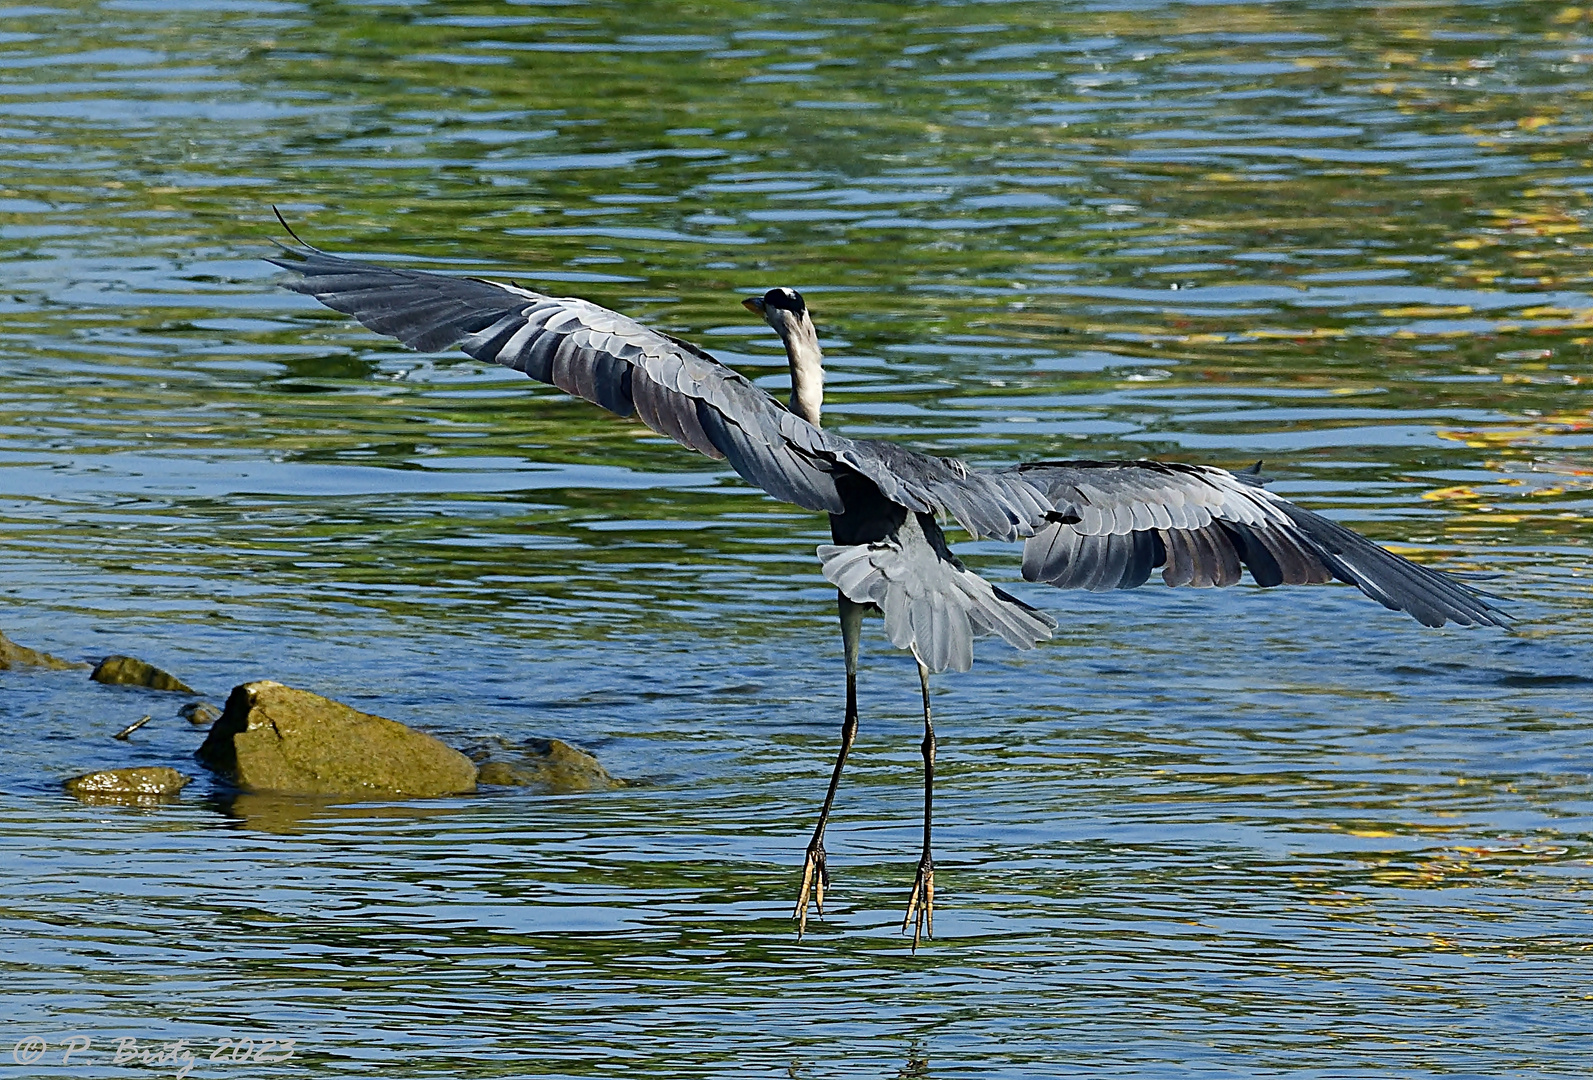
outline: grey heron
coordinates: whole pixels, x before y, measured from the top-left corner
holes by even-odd
[[[822,574],[836,589],[846,677],[846,701],[838,753],[805,858],[794,916],[803,934],[810,905],[821,915],[828,878],[824,835],[845,763],[858,731],[857,665],[863,615],[876,610],[891,643],[915,657],[922,692],[924,805],[922,848],[902,927],[913,926],[913,949],[933,929],[934,869],[931,851],[935,745],[929,690],[930,673],[971,668],[974,637],[992,632],[1022,650],[1052,636],[1056,620],[970,571],[949,548],[939,519],[951,518],[971,537],[1023,542],[1022,577],[1066,589],[1110,590],[1138,587],[1158,568],[1167,586],[1233,586],[1245,568],[1260,587],[1345,581],[1391,610],[1406,612],[1426,626],[1508,624],[1493,598],[1452,576],[1402,558],[1341,525],[1268,492],[1256,474],[1164,461],[1041,461],[991,471],[880,440],[848,438],[822,426],[823,357],[810,312],[799,292],[779,287],[743,301],[782,338],[792,379],[789,403],[781,403],[699,347],[585,300],[547,295],[510,283],[344,259],[304,243],[282,222],[297,243],[269,261],[298,275],[288,286],[420,351],[457,347],[477,360],[496,362],[626,417],[732,468],[739,476],[776,498],[829,516],[833,543],[816,549]]]

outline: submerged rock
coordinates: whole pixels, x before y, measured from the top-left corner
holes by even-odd
[[[187,720],[194,726],[203,726],[212,724],[222,714],[215,706],[207,702],[191,702],[179,708],[179,716]]]
[[[17,644],[0,634],[0,669],[8,669],[17,665],[37,666],[55,670],[61,670],[88,666],[82,663],[70,661]]]
[[[267,680],[236,686],[196,756],[203,764],[233,781],[245,791],[302,794],[394,794],[428,796],[474,791],[477,770],[469,759],[434,738],[395,721],[359,711],[325,697]]]
[[[560,740],[537,738],[516,745],[503,743],[504,748],[512,748],[514,755],[511,759],[493,759],[491,750],[479,750],[478,784],[531,787],[553,794],[607,790],[625,785],[625,781],[612,777],[595,757]]]
[[[129,795],[134,796],[160,796],[177,794],[191,779],[173,768],[163,766],[114,769],[92,772],[71,778],[63,782],[66,790],[77,796]]]
[[[113,655],[105,658],[95,667],[90,676],[94,681],[110,685],[125,685],[140,686],[158,690],[192,694],[196,692],[174,676],[146,662],[129,656]]]

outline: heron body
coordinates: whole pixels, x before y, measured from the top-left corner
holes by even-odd
[[[301,243],[269,260],[299,275],[289,286],[417,350],[434,351],[456,345],[472,357],[505,365],[647,426],[734,469],[742,478],[781,500],[830,515],[832,543],[817,548],[822,573],[836,588],[848,688],[839,752],[806,858],[795,916],[802,933],[811,900],[821,914],[827,877],[823,834],[858,723],[856,672],[863,615],[877,610],[892,645],[913,652],[923,696],[925,801],[923,847],[904,925],[932,933],[933,889],[931,830],[935,746],[928,675],[972,666],[974,638],[992,633],[1023,650],[1051,637],[1056,621],[969,570],[952,554],[939,521],[950,518],[972,537],[1024,542],[1022,577],[1066,589],[1112,590],[1138,587],[1158,568],[1168,586],[1229,586],[1247,569],[1259,586],[1345,581],[1392,610],[1405,611],[1425,625],[1506,625],[1505,615],[1490,597],[1455,577],[1412,563],[1342,526],[1270,493],[1255,474],[1159,461],[1058,461],[988,471],[887,441],[851,439],[822,427],[823,357],[810,315],[800,294],[782,287],[743,302],[781,335],[793,384],[785,406],[700,348],[582,299],[546,296],[514,284],[377,265],[335,256]]]

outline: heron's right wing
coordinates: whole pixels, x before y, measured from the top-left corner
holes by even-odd
[[[1137,587],[1159,566],[1168,586],[1225,586],[1237,583],[1245,566],[1261,586],[1345,581],[1392,610],[1405,611],[1425,625],[1508,625],[1503,611],[1487,596],[1458,579],[1400,557],[1343,526],[1267,492],[1256,479],[1217,468],[1151,461],[1067,461],[1024,464],[1013,470],[1042,492],[1054,506],[1051,523],[1025,543],[1023,577],[1065,588],[1100,590]]]
[[[1021,476],[976,471],[953,459],[933,457],[887,443],[853,440],[815,427],[701,349],[582,299],[549,297],[511,284],[359,262],[304,245],[269,260],[299,275],[289,286],[415,349],[433,351],[456,345],[473,357],[510,367],[623,416],[637,415],[649,428],[707,456],[726,460],[741,477],[779,499],[810,509],[841,513],[845,508],[835,482],[837,472],[856,472],[873,482],[887,498],[914,512],[951,514],[973,535],[1015,539],[1043,526],[1049,505]]]

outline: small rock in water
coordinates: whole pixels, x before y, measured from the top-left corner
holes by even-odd
[[[476,769],[469,759],[434,738],[395,721],[362,712],[322,696],[267,680],[236,686],[196,756],[206,766],[228,778],[245,791],[302,794],[406,795],[431,796],[474,791]]]
[[[8,669],[17,665],[37,666],[58,670],[88,666],[78,662],[69,661],[17,644],[0,634],[0,669]]]
[[[141,686],[164,691],[171,691],[192,694],[196,691],[168,673],[141,660],[129,656],[114,655],[104,658],[92,671],[90,679],[104,684]]]
[[[212,724],[222,714],[215,706],[206,702],[191,702],[179,708],[179,715],[187,720],[194,726],[203,726]]]
[[[191,779],[171,767],[138,767],[97,771],[70,778],[63,783],[68,792],[81,797],[113,795],[138,796],[160,796],[177,794]]]
[[[625,785],[624,781],[611,776],[593,756],[560,740],[539,738],[527,740],[513,749],[519,751],[512,760],[491,760],[491,750],[481,751],[487,759],[478,764],[477,779],[479,784],[531,787],[553,794],[607,790]]]

